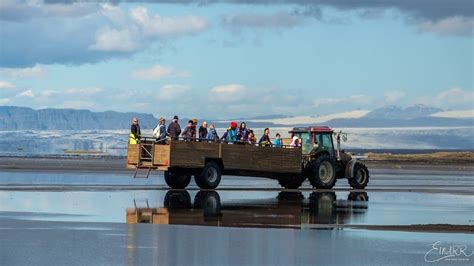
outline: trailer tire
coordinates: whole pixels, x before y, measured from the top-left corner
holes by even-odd
[[[369,177],[370,177],[368,168],[362,163],[360,162],[356,162],[354,166],[354,168],[353,177],[348,179],[349,184],[352,188],[357,189],[364,189],[367,185],[369,181]]]
[[[287,189],[298,189],[306,179],[304,176],[282,176],[278,178],[278,181],[281,186]]]
[[[187,187],[190,183],[191,179],[191,175],[184,174],[167,171],[164,172],[165,181],[168,186],[173,189],[183,189]]]
[[[191,207],[191,199],[189,193],[185,190],[180,191],[178,190],[169,190],[166,194],[164,200],[164,207],[168,209],[186,209]]]
[[[212,161],[207,163],[201,172],[201,173],[195,176],[195,180],[197,185],[202,189],[215,189],[219,184],[221,179],[222,171],[220,166],[215,162],[212,162]]]
[[[310,169],[308,178],[311,184],[314,188],[321,189],[332,189],[337,181],[336,174],[336,167],[335,162],[330,156],[326,155],[322,155],[310,163]]]

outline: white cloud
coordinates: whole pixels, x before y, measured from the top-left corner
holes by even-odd
[[[406,96],[406,93],[402,91],[396,90],[392,90],[390,91],[386,91],[384,95],[385,104],[386,103],[394,103],[403,98]]]
[[[66,101],[57,107],[71,109],[94,109],[96,108],[96,104],[92,102],[88,101]]]
[[[346,97],[334,98],[327,98],[317,99],[313,101],[314,107],[328,106],[338,104],[347,104],[364,105],[370,103],[371,99],[367,96],[362,94],[358,95],[354,95]]]
[[[232,102],[238,100],[240,100],[246,98],[248,94],[248,90],[245,86],[238,84],[226,84],[228,85],[217,86],[210,89],[209,94],[209,99],[214,102]]]
[[[102,89],[101,88],[97,88],[94,87],[90,88],[69,88],[65,90],[65,93],[69,94],[80,95],[91,95],[96,94],[102,91]]]
[[[439,112],[431,115],[429,116],[435,117],[454,118],[474,118],[474,109],[472,110],[465,110],[449,111]]]
[[[109,51],[129,52],[134,51],[138,46],[132,40],[131,34],[128,29],[118,30],[116,29],[104,28],[97,33],[96,37],[96,41],[93,45],[89,46],[89,49],[94,50],[102,51],[106,51],[111,52]]]
[[[192,34],[200,32],[204,30],[208,27],[208,23],[206,19],[202,17],[189,15],[185,16],[167,17],[163,17],[159,15],[150,16],[147,9],[143,7],[139,7],[131,9],[130,14],[131,18],[146,36],[153,37],[169,37],[187,34]]]
[[[467,108],[474,108],[474,90],[467,91],[461,88],[452,88],[445,91],[443,91],[434,96],[426,96],[416,99],[416,103],[434,106],[445,109],[450,108],[454,109]]]
[[[167,84],[169,85],[165,85],[160,88],[156,97],[160,100],[171,100],[178,99],[191,90],[190,86],[175,84]]]
[[[27,90],[22,92],[18,94],[17,93],[17,97],[26,97],[33,98],[35,95],[33,91],[31,90]]]
[[[33,67],[21,68],[0,68],[0,75],[5,76],[7,76],[13,78],[42,78],[47,76],[47,71],[43,68],[37,65]]]
[[[0,105],[6,105],[12,102],[11,101],[9,98],[8,98],[0,98]]]
[[[44,90],[46,91],[42,91],[38,94],[41,96],[45,97],[49,97],[59,94],[59,92],[58,91],[50,90]]]
[[[184,71],[177,71],[173,68],[168,66],[156,65],[150,68],[137,70],[132,73],[132,76],[138,79],[145,80],[159,80],[164,78],[173,77],[181,78],[185,77],[189,77],[190,75],[188,72]]]
[[[474,29],[474,18],[465,17],[459,16],[454,16],[436,21],[431,21],[429,20],[421,22],[417,25],[419,30],[422,32],[430,32],[438,34],[442,36],[447,36],[451,35],[460,36],[469,36],[473,35]]]
[[[208,28],[208,23],[206,19],[202,17],[189,15],[185,16],[165,17],[158,15],[150,15],[147,9],[143,7],[132,8],[128,14],[118,7],[114,7],[108,4],[103,4],[101,13],[111,22],[112,26],[103,28],[97,32],[95,43],[89,46],[89,49],[93,50],[110,52],[114,51],[119,52],[133,52],[144,46],[138,44],[145,43],[158,39],[169,38],[198,33]]]
[[[0,89],[14,89],[16,86],[13,84],[9,82],[5,81],[0,81]]]

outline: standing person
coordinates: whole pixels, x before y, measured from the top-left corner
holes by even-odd
[[[181,128],[178,122],[179,122],[179,120],[178,116],[174,116],[172,123],[169,124],[167,131],[168,134],[172,140],[178,140],[179,136],[181,133]]]
[[[263,136],[260,138],[259,143],[260,146],[271,146],[271,141],[269,136],[270,132],[269,128],[265,128]]]
[[[189,120],[188,123],[188,124],[182,133],[182,137],[183,137],[185,141],[190,141],[194,139],[195,133],[193,120]]]
[[[198,122],[198,119],[197,118],[193,118],[192,120],[193,124],[192,139],[195,140],[196,138],[196,131],[198,130],[196,130]]]
[[[159,122],[159,124],[155,128],[153,132],[153,136],[156,138],[156,142],[160,143],[164,143],[166,139],[167,136],[166,125],[165,126],[166,121],[164,117],[160,117]]]
[[[200,127],[199,130],[199,139],[206,139],[208,134],[207,126],[207,122],[205,120]]]
[[[237,127],[238,127],[237,123],[233,121],[234,122],[231,122],[230,126],[227,130],[223,135],[221,139],[224,140],[229,143],[233,143],[237,141]]]
[[[254,145],[257,143],[257,140],[254,134],[253,130],[249,129],[251,130],[249,130],[248,143]]]
[[[129,144],[138,144],[138,142],[141,138],[141,132],[138,119],[137,117],[134,117],[133,120],[131,127],[131,131],[129,137]]]
[[[237,133],[237,140],[243,143],[247,143],[248,141],[249,130],[248,129],[245,122],[241,122],[239,129]]]
[[[273,146],[275,147],[282,148],[283,146],[283,139],[282,141],[281,136],[278,132],[276,135],[276,138],[274,139]]]
[[[209,140],[215,141],[219,140],[219,138],[216,130],[214,125],[210,125],[208,134],[207,134],[206,138]]]

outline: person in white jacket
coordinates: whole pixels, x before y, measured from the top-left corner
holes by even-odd
[[[159,122],[159,123],[155,128],[153,131],[153,137],[156,138],[156,142],[160,143],[164,143],[166,140],[167,135],[166,128],[166,124],[165,126],[166,121],[164,117],[160,117]]]

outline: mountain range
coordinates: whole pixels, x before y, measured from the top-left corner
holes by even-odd
[[[283,127],[317,125],[326,125],[334,127],[437,127],[474,126],[474,111],[445,111],[438,108],[421,105],[416,105],[408,107],[388,106],[371,110],[357,110],[335,114],[316,116],[299,116],[293,117],[277,114],[261,116],[250,118],[244,118],[234,119],[238,121],[246,121],[248,126],[253,128],[272,127]],[[45,109],[35,110],[27,107],[7,106],[0,106],[0,130],[81,130],[104,129],[125,129],[129,128],[133,117],[139,117],[141,128],[146,129],[155,128],[158,119],[150,114],[140,113],[105,111],[107,112],[94,112],[87,110],[63,109]],[[230,120],[221,120],[217,121],[207,120],[210,124],[214,124],[218,127],[227,127]],[[188,119],[182,117],[181,123],[182,127]]]

